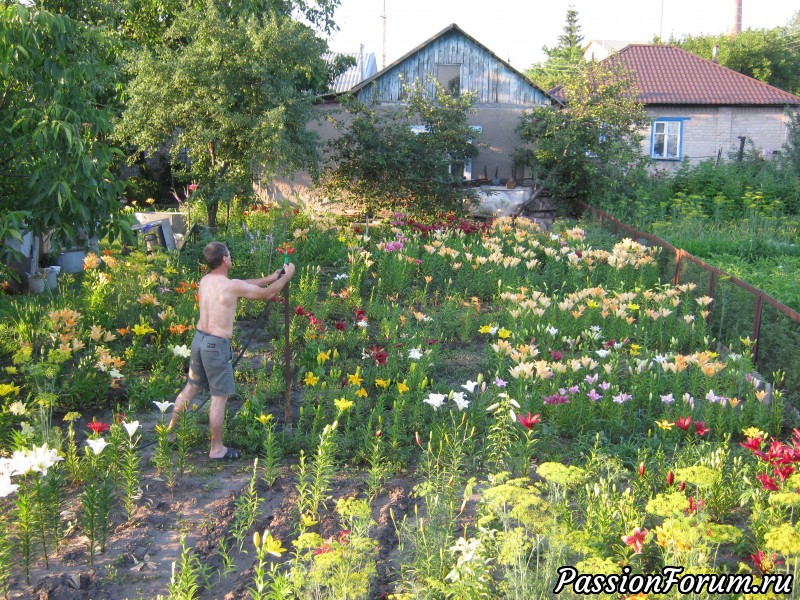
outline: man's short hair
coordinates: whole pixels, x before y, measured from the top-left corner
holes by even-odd
[[[229,256],[229,252],[224,243],[214,241],[216,242],[211,242],[205,246],[203,253],[204,260],[210,269],[215,269],[221,265],[225,256]]]

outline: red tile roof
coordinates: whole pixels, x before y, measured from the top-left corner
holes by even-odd
[[[645,104],[694,105],[754,105],[769,106],[800,105],[799,97],[710,61],[675,46],[663,45],[631,44],[603,61],[614,64],[621,64],[628,68],[639,82],[640,92],[636,99]],[[560,100],[563,93],[560,87],[549,92]]]
[[[675,46],[635,44],[626,47],[606,60],[623,64],[637,76],[640,88],[639,100],[646,104],[695,104],[720,105],[800,105],[799,97],[710,61]]]

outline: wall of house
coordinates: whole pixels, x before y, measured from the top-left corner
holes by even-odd
[[[746,137],[745,151],[749,152],[753,149],[769,158],[776,151],[780,152],[786,140],[787,130],[787,120],[782,107],[748,107],[714,106],[703,107],[689,106],[664,106],[647,106],[648,117],[652,120],[663,118],[683,118],[682,156],[689,158],[691,163],[695,164],[708,159],[716,159],[719,152],[722,160],[729,160],[732,153],[739,152],[739,136]],[[656,169],[674,170],[679,167],[681,161],[656,160]],[[649,155],[651,142],[652,128],[648,125],[642,145],[643,152]]]
[[[490,180],[496,176],[503,182],[512,177],[523,179],[527,173],[513,170],[512,155],[515,148],[521,143],[514,130],[526,109],[522,106],[506,105],[484,105],[476,107],[469,119],[470,124],[481,127],[482,132],[478,138],[479,155],[473,160],[472,171],[472,178],[485,176]],[[296,199],[307,204],[321,204],[325,201],[313,187],[310,175],[304,171],[290,176],[283,176],[264,180],[258,188],[259,193],[266,199]],[[309,125],[309,129],[319,134],[321,146],[337,135],[336,129],[327,117],[332,117],[348,122],[347,113],[337,104],[329,104],[317,107],[321,119]],[[387,110],[393,106],[386,105]]]

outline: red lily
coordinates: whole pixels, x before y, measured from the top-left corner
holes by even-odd
[[[693,424],[695,425],[695,430],[697,435],[702,436],[712,430],[706,427],[704,421],[697,421]]]
[[[678,420],[673,424],[677,427],[682,430],[687,431],[692,422],[692,416],[690,415],[686,417],[678,417]]]
[[[110,428],[109,424],[104,423],[94,420],[86,425],[91,430],[96,434],[100,434],[101,433],[109,430]]]
[[[687,515],[695,513],[702,509],[705,504],[705,500],[695,501],[691,495],[688,500],[689,500],[689,508],[684,510],[684,513]]]
[[[531,430],[533,426],[540,422],[540,413],[532,416],[529,411],[526,416],[521,415],[523,414],[518,414],[518,419],[521,425],[523,425],[526,429]]]
[[[757,554],[751,554],[751,558],[756,566],[762,574],[766,574],[773,570],[775,566],[783,563],[783,561],[776,561],[776,553],[773,553],[769,556],[766,555],[763,550],[759,550]]]
[[[291,247],[288,243],[289,242],[286,242],[277,247],[277,251],[281,254],[286,255],[292,254],[295,252],[295,248]]]
[[[796,470],[793,466],[789,465],[785,465],[782,467],[774,467],[774,472],[780,479],[783,483],[789,476],[793,474]]]
[[[389,354],[381,347],[376,345],[368,348],[372,359],[374,360],[377,366],[386,364]]]
[[[764,473],[755,476],[761,483],[763,488],[767,491],[778,491],[779,489],[777,485],[775,480]]]
[[[762,439],[759,437],[755,437],[751,438],[747,438],[746,442],[739,442],[739,445],[749,450],[754,452],[760,450]]]
[[[346,324],[342,322],[336,322],[335,324],[335,328],[340,331],[344,331],[346,328]]]

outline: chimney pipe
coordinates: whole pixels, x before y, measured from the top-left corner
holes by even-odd
[[[364,44],[360,44],[359,53],[358,55],[357,66],[360,72],[359,73],[360,80],[366,79],[365,74],[366,68],[365,64],[364,49]]]
[[[715,44],[713,48],[711,61],[714,63],[718,63],[719,45]]]
[[[734,0],[734,20],[731,34],[735,36],[741,33],[742,29],[742,24],[743,0]]]

